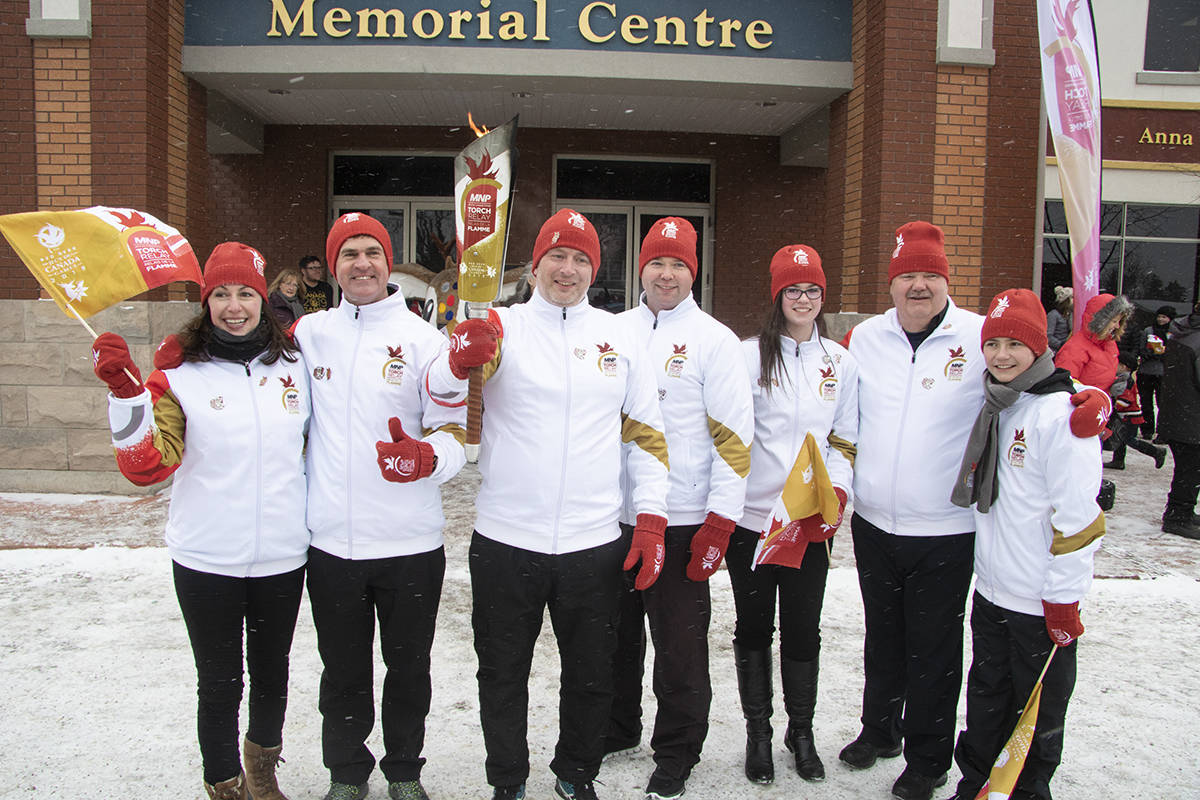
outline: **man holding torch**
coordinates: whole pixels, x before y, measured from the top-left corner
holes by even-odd
[[[481,719],[487,753],[486,774],[498,800],[523,799],[530,765],[527,740],[528,678],[535,644],[547,606],[559,648],[561,665],[560,732],[551,767],[556,776],[556,794],[565,800],[591,800],[602,757],[613,692],[612,660],[622,571],[640,565],[636,586],[644,590],[654,582],[663,565],[668,483],[667,450],[654,381],[643,350],[621,320],[588,304],[587,291],[600,267],[600,243],[594,227],[581,213],[564,208],[543,224],[532,251],[534,294],[527,303],[492,311],[487,319],[467,319],[456,328],[444,365],[464,383],[471,367],[482,368],[484,413],[479,467],[482,478],[470,556]],[[622,505],[621,478],[623,455],[634,488],[631,501],[638,517],[629,548],[622,543],[618,520]]]

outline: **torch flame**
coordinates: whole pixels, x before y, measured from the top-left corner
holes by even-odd
[[[468,120],[471,128],[479,139],[490,132],[486,125],[481,128],[474,123],[471,112],[468,112]]]

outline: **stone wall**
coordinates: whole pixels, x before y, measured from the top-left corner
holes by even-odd
[[[107,422],[107,388],[92,374],[91,337],[78,321],[65,315],[52,301],[0,299],[0,491],[145,494],[162,487],[140,488],[126,481],[116,469]],[[165,335],[176,331],[198,311],[199,305],[186,302],[142,302],[123,302],[87,320],[97,332],[112,331],[124,337],[144,378],[151,371],[153,350]]]

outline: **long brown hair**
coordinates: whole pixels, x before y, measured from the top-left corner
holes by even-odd
[[[760,362],[760,374],[758,379],[760,384],[769,395],[773,386],[781,384],[786,371],[782,353],[781,337],[788,335],[787,322],[783,309],[783,291],[781,290],[776,296],[770,309],[764,318],[760,328],[758,345]],[[818,335],[823,336],[825,332],[823,307],[815,321]]]
[[[215,326],[212,322],[208,305],[206,301],[198,315],[187,322],[177,335],[178,341],[183,353],[184,362],[203,362],[212,360],[209,348]],[[273,364],[281,358],[288,362],[296,362],[299,357],[299,348],[282,326],[263,300],[261,305],[259,328],[266,326],[267,344],[262,360],[266,364]]]

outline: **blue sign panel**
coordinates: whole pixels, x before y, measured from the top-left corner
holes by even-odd
[[[850,61],[851,0],[535,0],[222,0],[186,0],[185,44],[190,46],[389,45],[417,46],[591,50],[603,52],[670,53],[827,61]]]

